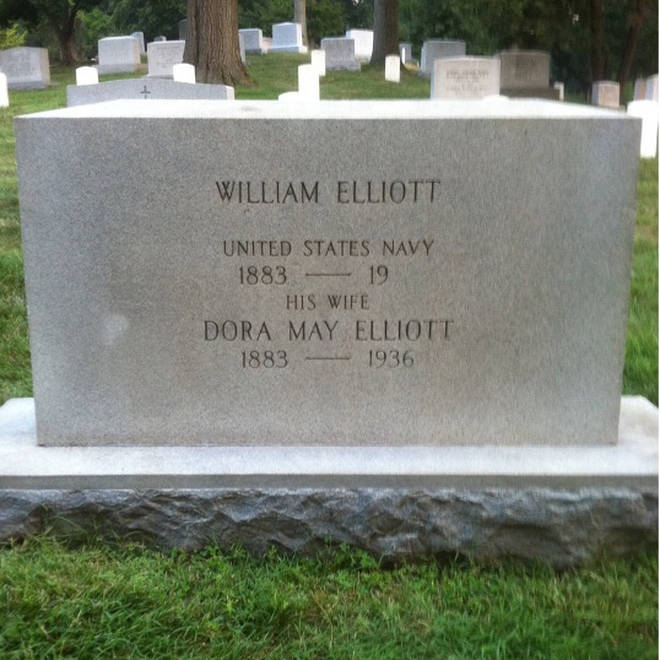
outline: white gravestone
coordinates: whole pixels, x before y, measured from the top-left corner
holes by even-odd
[[[179,40],[172,41],[152,42],[147,45],[148,73],[148,77],[155,77],[170,78],[173,76],[172,67],[176,64],[183,62],[183,58],[185,46],[185,41]]]
[[[239,34],[243,36],[244,41],[245,51],[248,54],[264,54],[268,51],[263,37],[262,29],[256,28],[245,28],[239,30]]]
[[[470,57],[460,57],[458,58],[444,58],[435,60],[431,84],[430,99],[475,99],[498,95],[500,90],[500,58]]]
[[[50,85],[50,69],[47,49],[32,47],[17,47],[0,51],[0,70],[6,74],[9,89],[42,89]]]
[[[616,109],[620,107],[620,87],[618,82],[608,81],[595,81],[592,86],[592,103],[598,106]]]
[[[193,85],[196,81],[194,65],[186,63],[179,63],[172,66],[173,80],[176,82],[192,83]]]
[[[659,105],[657,101],[645,100],[643,99],[630,102],[627,107],[627,113],[631,116],[642,118],[642,125],[640,145],[640,158],[655,158],[657,154],[658,140],[658,117]]]
[[[76,85],[83,85],[98,84],[99,80],[98,74],[98,70],[94,67],[88,66],[84,66],[76,68]]]
[[[316,101],[320,100],[320,92],[319,75],[315,68],[312,64],[298,65],[298,92],[303,100]]]
[[[423,42],[420,66],[420,75],[430,78],[433,70],[433,62],[437,59],[448,57],[458,57],[465,56],[466,50],[465,42],[460,40],[439,40],[436,39]]]
[[[400,42],[399,45],[399,52],[401,60],[404,64],[413,60],[412,55],[412,44],[408,42]]]
[[[140,55],[146,54],[145,41],[144,36],[144,32],[138,31],[130,34],[131,37],[137,39],[139,45]]]
[[[138,40],[130,36],[105,37],[98,41],[98,74],[131,73],[137,71],[140,64],[140,48]]]
[[[361,67],[360,63],[355,56],[354,40],[341,37],[329,37],[321,40],[321,49],[325,52],[326,62],[326,70],[340,70],[359,71]]]
[[[645,99],[647,100],[658,101],[658,76],[657,74],[648,78],[647,77],[646,90],[646,94]]]
[[[8,85],[7,80],[7,76],[3,73],[0,72],[0,107],[9,107]]]
[[[611,445],[617,442],[634,228],[640,123],[620,111],[526,99],[491,107],[480,101],[324,101],[303,104],[252,100],[235,103],[122,101],[54,110],[15,119],[20,204],[38,436],[42,445],[184,445],[320,446],[341,459],[343,446],[538,445],[542,446]],[[167,153],[144,167],[145,154]]]
[[[355,40],[355,57],[361,62],[369,62],[371,58],[373,49],[373,30],[357,29],[349,29],[345,34],[346,38]]]
[[[311,51],[311,63],[314,67],[320,77],[325,76],[326,70],[326,55],[324,50],[320,49],[316,49]]]
[[[553,87],[553,89],[557,90],[559,96],[558,100],[563,101],[564,101],[565,95],[565,86],[563,82],[554,82]]]
[[[121,99],[144,100],[169,99],[234,100],[234,88],[226,85],[198,83],[194,84],[161,78],[130,78],[132,79],[116,80],[83,86],[71,85],[67,86],[67,106],[74,106]]]
[[[399,55],[388,55],[385,59],[385,80],[390,82],[400,83],[400,72],[401,60]]]
[[[306,53],[308,48],[302,44],[302,31],[300,23],[290,22],[284,22],[272,25],[272,34],[273,42],[270,50],[274,52],[289,52]]]

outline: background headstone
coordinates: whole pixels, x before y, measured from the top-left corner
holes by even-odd
[[[466,52],[465,42],[458,40],[444,40],[434,39],[423,42],[420,66],[420,74],[430,79],[433,69],[433,63],[435,59],[447,57],[458,57],[465,56]]]
[[[243,35],[242,35],[239,30],[238,38],[239,42],[239,51],[241,62],[246,65],[246,58],[245,39]]]
[[[592,86],[592,103],[601,107],[614,108],[620,108],[620,87],[618,82],[608,81],[595,81]]]
[[[630,102],[627,107],[627,113],[631,116],[642,118],[642,124],[640,144],[640,158],[655,158],[657,154],[658,142],[658,119],[659,105],[657,101],[653,101],[643,99]]]
[[[137,71],[140,64],[140,48],[138,40],[130,36],[118,36],[114,37],[108,37],[98,40],[98,74],[131,73]]]
[[[76,68],[76,85],[82,85],[97,84],[99,81],[98,72],[96,67],[86,66]]]
[[[401,61],[399,55],[388,55],[385,59],[385,80],[390,82],[400,83],[400,71]]]
[[[161,78],[133,78],[122,80],[115,80],[92,85],[79,86],[73,85],[67,86],[67,105],[72,106],[124,99],[135,100],[166,99],[230,100],[234,100],[234,88],[227,85],[198,83],[192,84]]]
[[[146,54],[145,41],[144,37],[144,33],[140,31],[131,33],[131,37],[135,38],[138,42],[141,55]]]
[[[176,82],[192,83],[193,84],[196,82],[194,65],[186,63],[177,63],[172,66],[173,80]]]
[[[152,42],[147,45],[148,77],[156,77],[171,78],[173,74],[172,71],[174,64],[182,63],[185,46],[185,41],[179,40],[174,41]]]
[[[563,101],[564,101],[565,95],[565,87],[563,82],[554,82],[553,85],[553,89],[555,89],[558,93],[558,100]]]
[[[0,70],[6,74],[9,89],[42,89],[50,85],[50,73],[48,53],[46,48],[26,47],[16,47],[0,51]]]
[[[262,30],[258,28],[245,28],[243,29],[239,29],[239,34],[243,36],[245,51],[248,54],[265,54],[267,50],[264,40]]]
[[[658,101],[658,76],[657,74],[646,79],[646,100]]]
[[[321,49],[316,49],[311,51],[311,63],[314,67],[320,77],[325,76],[326,70],[326,58],[325,51]]]
[[[306,53],[308,48],[302,44],[302,31],[300,23],[288,22],[284,22],[272,25],[272,45],[269,49],[274,52],[291,52]]]
[[[369,62],[371,58],[373,49],[373,31],[364,29],[348,29],[345,34],[346,38],[355,40],[355,57],[361,62]]]
[[[506,96],[519,97],[533,97],[555,99],[559,99],[559,90],[550,86],[550,53],[545,51],[529,50],[512,50],[499,52],[501,63],[500,73],[501,79],[501,93]]]
[[[163,35],[159,35],[159,36],[154,37],[154,42],[162,42],[167,41],[167,37]]]
[[[321,40],[321,48],[325,53],[325,62],[326,70],[340,70],[359,71],[361,68],[360,62],[355,58],[354,40],[343,37],[329,37]]]
[[[475,99],[499,94],[500,86],[500,60],[496,58],[474,57],[460,57],[435,59],[431,84],[430,99]]]
[[[647,82],[646,78],[639,78],[635,80],[634,87],[634,92],[633,96],[634,100],[642,100],[646,98],[646,90]]]
[[[404,64],[408,62],[413,60],[412,53],[412,44],[408,42],[400,42],[399,45],[399,51],[401,60]]]

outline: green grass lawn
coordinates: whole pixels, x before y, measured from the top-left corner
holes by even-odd
[[[657,560],[653,552],[623,561],[608,561],[558,575],[542,565],[470,565],[458,560],[441,563],[432,560],[386,569],[359,551],[335,550],[313,560],[271,556],[255,560],[238,551],[224,554],[212,548],[200,553],[163,555],[140,547],[103,545],[91,540],[85,547],[71,548],[51,540],[37,539],[0,551],[0,658],[439,658],[547,658],[634,659],[657,658]],[[65,105],[65,84],[74,82],[73,70],[54,69],[55,86],[47,90],[10,92],[10,108],[0,112],[0,400],[32,394],[24,296],[12,116]],[[641,162],[624,384],[624,392],[642,394],[657,403],[658,173],[657,160]],[[385,82],[378,70],[367,68],[361,73],[330,72],[321,85],[322,98],[428,97],[428,83],[405,71],[400,86]],[[254,85],[236,90],[237,98],[271,98],[296,88],[296,66],[308,59],[302,55],[249,56]]]
[[[115,548],[93,544],[82,548],[66,548],[53,541],[35,540],[0,554],[0,655],[3,659],[56,658],[234,658],[238,660],[257,658],[356,658],[447,659],[504,658],[644,660],[657,657],[657,560],[644,555],[630,562],[612,562],[558,574],[543,566],[501,565],[493,567],[458,562],[407,564],[385,570],[373,559],[359,551],[337,550],[313,559],[285,558],[272,554],[256,560],[238,551],[223,554],[210,547],[205,552],[161,554],[138,547]]]

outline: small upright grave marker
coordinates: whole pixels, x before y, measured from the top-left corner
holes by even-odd
[[[599,106],[616,109],[620,108],[620,87],[618,82],[608,81],[595,81],[592,86],[592,103]]]
[[[172,69],[173,75],[173,80],[176,82],[192,83],[193,84],[196,82],[194,65],[186,63],[178,63],[173,65]]]
[[[390,82],[400,83],[400,72],[401,60],[399,55],[387,55],[385,61],[385,80]]]
[[[98,71],[96,67],[86,66],[76,68],[76,85],[84,85],[97,84],[99,81],[98,75]]]

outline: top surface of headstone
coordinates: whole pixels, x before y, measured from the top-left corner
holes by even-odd
[[[218,84],[213,84],[180,82],[162,78],[141,79],[136,78],[117,80],[82,86],[72,85],[67,86],[67,106],[77,106],[85,104],[94,104],[121,99],[149,100],[164,99],[202,99],[221,100],[234,98],[234,87]]]
[[[591,107],[533,101],[476,102],[169,102],[123,101],[44,112],[16,119],[20,199],[38,431],[44,444],[226,444],[289,445],[597,444],[615,442],[624,350],[639,141],[639,120]]]

